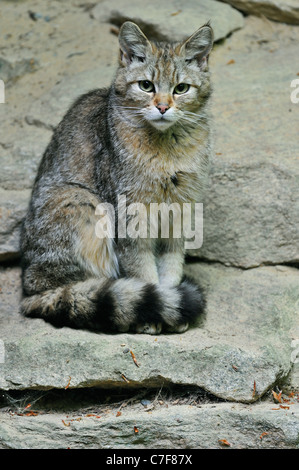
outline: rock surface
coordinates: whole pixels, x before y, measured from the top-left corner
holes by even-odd
[[[57,329],[39,319],[26,319],[19,316],[18,309],[20,294],[20,269],[3,270],[0,312],[1,335],[5,348],[5,363],[0,365],[0,388],[4,390],[43,389],[63,389],[71,376],[70,388],[96,387],[157,387],[167,383],[190,385],[195,385],[222,399],[243,402],[254,402],[278,382],[287,377],[291,369],[291,335],[299,313],[294,308],[298,294],[299,272],[295,268],[277,267],[265,267],[247,271],[215,265],[191,263],[186,268],[188,274],[201,281],[207,292],[207,313],[198,326],[181,335],[162,335],[158,336],[126,334],[110,335],[74,330],[67,328]],[[141,367],[136,367],[130,354],[124,352],[128,347],[135,355]]]
[[[106,335],[68,329],[57,329],[39,319],[24,319],[18,313],[20,294],[20,271],[18,267],[2,268],[0,278],[0,329],[4,352],[0,367],[0,422],[0,448],[178,448],[222,448],[224,438],[232,448],[297,448],[299,433],[299,387],[298,376],[287,376],[298,353],[291,348],[292,341],[299,332],[298,313],[298,270],[283,266],[258,268],[245,271],[214,264],[190,263],[186,269],[188,274],[201,280],[207,292],[208,310],[198,327],[181,335]],[[179,399],[166,400],[160,392],[172,385],[192,387],[191,399],[184,400],[184,388],[179,393]],[[123,396],[131,394],[116,405],[107,401],[112,390],[119,390]],[[155,398],[143,399],[137,398],[152,389],[160,389]],[[50,393],[54,394],[55,402],[39,406],[39,401]],[[1,398],[7,394],[9,406],[1,406]],[[233,403],[217,402],[210,393]],[[268,395],[272,390],[277,392],[278,400]],[[130,350],[135,354],[139,367],[134,364]],[[13,396],[13,390],[22,390],[23,395]],[[278,398],[282,386],[285,398]],[[91,401],[85,390],[93,391]],[[206,397],[202,392],[203,388],[210,394]],[[290,381],[283,385],[284,377]],[[138,430],[138,437],[134,431],[134,425]]]
[[[211,67],[214,79],[214,94],[212,110],[215,122],[215,159],[211,166],[211,181],[204,207],[204,227],[203,246],[196,254],[210,260],[217,260],[229,265],[241,266],[246,268],[262,264],[295,263],[299,261],[299,168],[298,149],[299,105],[291,102],[290,95],[292,89],[290,85],[299,70],[296,64],[298,51],[299,29],[280,25],[271,27],[263,20],[249,18],[244,29],[236,33],[223,45],[215,50],[211,58]],[[295,44],[293,33],[298,38]]]
[[[245,13],[260,16],[264,16],[269,19],[281,22],[292,24],[299,24],[299,5],[297,0],[219,0],[231,5],[236,8]]]
[[[115,72],[115,68],[106,65],[102,65],[91,70],[84,71],[71,77],[67,77],[58,82],[52,89],[48,91],[32,104],[25,119],[28,124],[52,130],[57,126],[68,109],[78,96],[96,88],[109,86]],[[117,57],[117,50],[115,50],[115,57]]]
[[[272,404],[259,404],[249,407],[238,404],[220,403],[195,406],[177,405],[167,407],[159,404],[154,410],[148,412],[141,405],[122,409],[121,416],[117,416],[117,410],[112,410],[100,415],[96,413],[77,414],[73,413],[39,414],[33,417],[1,414],[0,448],[12,448],[35,449],[42,448],[53,449],[62,448],[133,449],[187,449],[184,455],[190,455],[190,449],[219,449],[227,447],[234,449],[257,449],[298,448],[299,428],[299,404],[290,405],[289,410],[278,409]],[[224,445],[223,440],[229,443]]]
[[[205,286],[208,300],[207,312],[197,327],[181,335],[104,335],[64,328],[56,329],[42,321],[22,318],[19,313],[21,290],[20,268],[17,264],[0,266],[0,448],[93,448],[221,448],[221,439],[226,439],[233,448],[298,448],[299,352],[299,271],[294,267],[279,265],[286,262],[298,267],[298,131],[299,105],[290,101],[290,82],[298,75],[297,60],[298,28],[249,16],[244,19],[232,7],[217,3],[217,13],[209,13],[218,39],[239,28],[236,24],[241,20],[244,27],[216,45],[210,60],[215,88],[212,107],[215,122],[216,154],[211,169],[211,183],[204,208],[204,244],[197,254],[209,263],[191,261],[185,269]],[[38,66],[35,70],[28,69],[16,80],[11,80],[5,91],[6,103],[0,105],[1,128],[0,133],[0,261],[10,262],[18,256],[19,228],[26,209],[39,161],[55,127],[74,99],[81,93],[95,87],[108,85],[116,67],[118,47],[114,20],[100,15],[114,3],[104,1],[98,4],[25,0],[17,3],[5,2],[0,22],[3,45],[0,56],[12,65],[32,57]],[[81,398],[89,391],[103,394],[106,404],[112,389],[127,397],[110,412],[96,404],[92,412],[103,417],[87,416]],[[178,5],[174,0],[169,11],[174,25],[171,34],[189,34],[199,25],[193,26],[194,16],[187,12],[191,2]],[[33,393],[60,394],[54,407],[39,408],[37,415],[28,415],[25,409],[34,410]],[[143,10],[144,25],[162,35],[164,5],[157,5],[161,20],[154,23]],[[141,393],[158,393],[147,408],[140,401],[132,405],[128,396]],[[185,402],[181,396],[190,386],[210,399]],[[160,390],[180,386],[179,399],[166,403]],[[221,25],[223,8],[233,16]],[[134,6],[134,2],[119,2],[117,12],[127,3],[127,11]],[[77,407],[71,408],[70,394],[77,397]],[[9,408],[1,401],[3,396],[11,398]],[[135,354],[139,367],[134,364],[130,350]],[[138,19],[139,7],[131,19]],[[62,400],[68,412],[62,411]],[[209,1],[209,9],[216,3]]]
[[[149,3],[144,3],[141,8],[139,0],[132,0],[129,2],[120,2],[117,0],[104,0],[91,10],[91,16],[100,21],[110,22],[118,27],[125,21],[130,20],[135,22],[141,26],[148,37],[153,37],[160,40],[174,40],[180,41],[184,37],[188,37],[202,25],[211,20],[211,24],[214,30],[216,41],[225,38],[229,33],[243,27],[243,16],[237,11],[214,0],[201,0],[201,3],[194,0],[188,0],[183,3],[179,0],[173,0],[170,2],[162,2],[159,0],[153,0]]]
[[[9,84],[25,74],[34,72],[38,67],[38,65],[34,59],[32,58],[27,59],[23,59],[19,61],[15,61],[13,62],[9,61],[4,58],[0,57],[0,76],[6,85]]]

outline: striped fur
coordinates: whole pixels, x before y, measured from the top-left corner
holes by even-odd
[[[162,331],[175,332],[184,332],[188,327],[189,323],[194,321],[194,315],[202,311],[204,307],[204,299],[199,288],[185,279],[178,287],[165,288],[135,279],[101,280],[94,278],[84,281],[50,290],[25,298],[22,305],[24,314],[31,317],[41,317],[58,327],[67,326],[75,328],[87,328],[98,331],[121,332],[133,331],[140,333],[157,334]]]
[[[201,202],[211,151],[211,143],[208,104],[211,88],[207,62],[213,39],[212,29],[206,24],[183,43],[169,44],[150,42],[135,24],[127,21],[121,29],[119,37],[120,47],[119,67],[110,88],[91,91],[77,99],[56,129],[42,159],[33,189],[29,210],[23,224],[21,242],[24,298],[22,302],[22,311],[25,316],[43,318],[55,325],[104,331],[131,331],[154,334],[164,331],[183,332],[204,309],[204,300],[200,288],[183,277],[184,251],[184,237],[161,239],[120,237],[116,230],[115,238],[98,238],[95,228],[99,219],[96,209],[99,203],[109,203],[114,207],[117,221],[119,217],[117,203],[118,195],[126,195],[127,204],[142,203],[148,212],[151,203],[177,203],[181,209],[186,202]],[[188,83],[185,93],[178,93],[177,84]],[[151,82],[153,89],[149,92],[143,89],[144,81]],[[127,223],[132,222],[132,214],[127,214]]]

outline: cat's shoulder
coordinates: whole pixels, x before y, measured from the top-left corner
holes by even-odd
[[[75,122],[73,121],[91,120],[95,117],[102,117],[106,112],[107,107],[109,98],[109,88],[101,88],[99,89],[95,89],[81,95],[75,100],[66,113],[62,121],[64,124],[70,121]]]
[[[98,88],[89,91],[77,97],[72,106],[73,107],[81,106],[85,106],[89,104],[102,104],[107,102],[109,96],[110,88]]]

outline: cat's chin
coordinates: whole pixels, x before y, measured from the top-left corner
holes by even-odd
[[[164,119],[155,119],[157,120],[152,120],[148,121],[154,128],[160,131],[164,131],[171,127],[174,123],[174,121],[172,121]]]

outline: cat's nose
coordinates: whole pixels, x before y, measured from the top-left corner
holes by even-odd
[[[156,106],[159,111],[162,115],[169,109],[169,105],[166,103],[158,103],[157,106]]]

